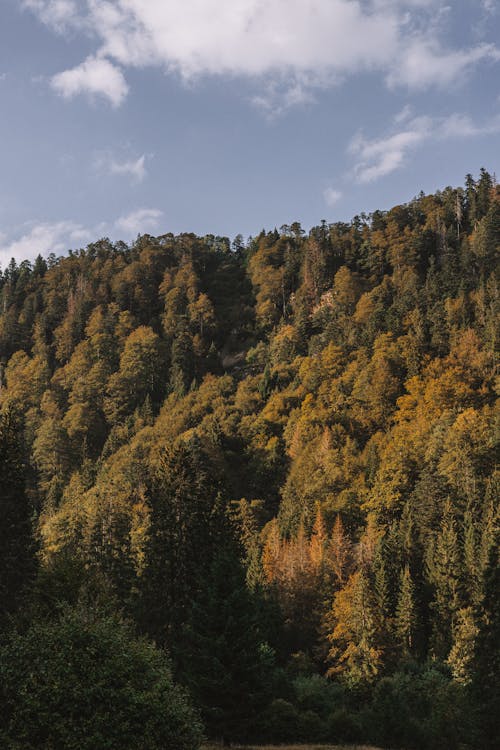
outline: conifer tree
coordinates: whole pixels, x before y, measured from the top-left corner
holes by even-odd
[[[498,747],[500,706],[500,563],[499,555],[500,541],[497,533],[496,542],[491,551],[484,577],[484,596],[478,621],[478,630],[473,667],[473,678],[471,688],[471,694],[475,711],[474,746],[478,750],[494,750]]]
[[[272,652],[263,640],[259,624],[259,607],[256,594],[252,594],[246,587],[245,572],[240,562],[238,546],[228,536],[219,538],[219,546],[210,567],[205,572],[205,579],[201,589],[194,601],[188,625],[183,636],[184,642],[181,676],[188,686],[196,704],[200,709],[209,736],[227,742],[246,740],[252,733],[252,727],[259,712],[265,706],[269,679],[269,670],[272,664]]]
[[[31,519],[32,513],[26,492],[26,469],[20,437],[21,431],[12,411],[8,410],[0,415],[0,514],[1,518],[0,529],[0,627],[4,618],[16,610],[35,572],[34,544]]]
[[[159,643],[170,647],[175,662],[176,640],[188,616],[191,600],[200,587],[201,580],[213,554],[212,511],[217,498],[218,486],[205,455],[198,442],[194,440],[187,442],[179,441],[164,451],[149,491],[150,523],[145,552],[144,570],[139,583],[138,617],[144,628]]]
[[[194,368],[193,342],[187,326],[183,326],[173,341],[171,353],[171,367],[170,384],[173,391],[180,396],[184,395],[189,389],[195,373]]]
[[[403,656],[409,656],[414,652],[415,646],[415,634],[417,626],[417,619],[415,601],[415,589],[409,567],[407,564],[401,574],[400,590],[396,612],[396,631],[401,645]]]
[[[461,600],[461,573],[457,529],[451,502],[447,501],[444,511],[440,530],[436,537],[433,549],[430,553],[428,559],[428,570],[430,579],[434,587],[434,599],[432,603],[433,615],[433,648],[435,655],[443,659],[447,657],[452,644],[452,630],[454,623],[454,618],[460,606]]]

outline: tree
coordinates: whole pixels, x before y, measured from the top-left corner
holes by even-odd
[[[182,691],[173,684],[169,663],[163,654],[146,641],[134,638],[130,628],[116,618],[81,607],[65,610],[56,620],[34,621],[25,632],[13,632],[0,648],[0,702],[2,706],[2,720],[0,726],[0,744],[13,750],[49,750],[56,748],[72,750],[197,750],[201,737],[199,721]]]
[[[33,577],[35,570],[34,544],[31,519],[32,513],[26,492],[26,469],[20,437],[21,430],[11,410],[7,410],[0,417],[0,514],[1,518],[0,531],[0,626],[5,616],[14,612]]]
[[[184,395],[189,389],[195,373],[194,364],[193,339],[186,325],[180,327],[172,343],[171,356],[171,367],[170,384],[173,391],[180,396]]]
[[[474,709],[474,745],[477,750],[494,750],[498,745],[498,725],[500,714],[500,611],[499,607],[500,595],[500,547],[497,533],[496,544],[492,547],[484,578],[484,596],[480,612],[473,665],[473,676],[470,691]]]
[[[349,538],[345,531],[340,514],[337,514],[334,524],[328,550],[328,563],[334,577],[335,585],[339,587],[344,586],[349,569],[351,558],[351,543]]]
[[[42,397],[40,407],[43,415],[38,427],[33,445],[32,452],[35,465],[39,473],[39,485],[48,502],[53,503],[57,502],[60,498],[64,481],[68,478],[74,458],[72,454],[71,445],[67,432],[62,423],[62,412],[52,391],[47,390]]]
[[[184,675],[196,705],[200,708],[209,736],[228,742],[245,740],[251,735],[256,716],[266,703],[269,689],[269,672],[272,665],[272,651],[263,641],[259,620],[258,595],[249,591],[246,586],[245,572],[240,562],[237,545],[226,538],[217,551],[207,574],[201,591],[194,602],[185,637]]]
[[[415,594],[414,585],[408,564],[402,571],[399,596],[396,612],[396,631],[401,644],[403,654],[407,656],[413,653],[415,648],[415,634],[417,626],[417,621],[415,603]]]
[[[345,587],[335,595],[331,616],[333,629],[327,637],[332,645],[328,658],[332,665],[329,670],[330,675],[341,674],[349,685],[364,685],[374,682],[382,663],[382,653],[377,643],[377,627],[374,598],[366,575],[361,569],[351,575]]]
[[[213,552],[212,513],[218,494],[218,485],[207,457],[195,439],[187,443],[180,440],[164,451],[148,492],[150,513],[148,536],[145,548],[144,569],[139,582],[138,609],[137,616],[144,630],[162,645],[168,645],[175,660],[180,641],[182,625],[186,621],[191,603],[211,562]]]
[[[139,326],[127,337],[120,359],[120,369],[110,377],[107,386],[104,404],[104,411],[109,422],[113,424],[123,421],[125,417],[131,414],[137,407],[141,406],[148,395],[153,403],[157,404],[163,394],[166,383],[166,369],[164,360],[162,356],[162,346],[158,335],[150,328],[146,326]]]
[[[461,596],[460,563],[456,522],[451,504],[447,501],[444,511],[440,530],[436,537],[433,549],[428,558],[428,571],[429,577],[434,586],[434,599],[432,607],[434,613],[433,622],[433,648],[435,655],[443,659],[447,657],[452,644],[452,632],[456,614],[460,608]]]

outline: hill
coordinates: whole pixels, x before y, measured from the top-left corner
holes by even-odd
[[[321,224],[307,233],[296,223],[249,239],[191,235],[140,236],[131,247],[104,239],[64,257],[10,264],[0,276],[0,405],[21,439],[26,468],[24,484],[38,544],[37,597],[74,602],[85,588],[103,589],[138,629],[172,654],[176,676],[189,688],[211,736],[248,741],[366,741],[411,747],[457,747],[471,729],[462,725],[466,713],[480,727],[482,748],[493,747],[499,680],[490,670],[492,633],[498,626],[490,606],[497,592],[498,508],[496,365],[499,313],[500,190],[484,169],[477,181],[468,175],[465,188],[450,189],[345,223]],[[9,552],[2,591],[9,604],[19,586]],[[3,533],[17,539],[15,522]],[[487,697],[476,701],[481,684]]]

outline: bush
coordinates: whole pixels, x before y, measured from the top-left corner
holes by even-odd
[[[296,708],[289,702],[283,699],[279,698],[272,701],[272,702],[262,715],[260,723],[261,728],[262,738],[269,742],[293,742],[297,740],[299,733],[299,715]]]
[[[358,715],[344,707],[333,711],[328,720],[328,740],[335,743],[353,743],[365,739],[363,734]]]
[[[453,682],[448,675],[434,666],[420,667],[409,665],[407,669],[384,678],[376,685],[371,703],[364,716],[369,736],[376,742],[388,746],[399,746],[419,750],[440,750],[444,747],[450,750],[460,747],[462,731],[461,709],[463,704],[463,695],[460,686]]]
[[[149,643],[135,638],[127,626],[113,617],[90,613],[78,608],[66,610],[57,620],[34,621],[25,633],[12,633],[0,648],[0,699],[2,719],[0,730],[0,746],[12,750],[52,750],[57,747],[72,750],[194,750],[199,747],[201,736],[200,724],[182,691],[173,684],[170,668],[165,656]]]
[[[281,698],[274,699],[259,719],[260,730],[258,740],[263,742],[292,743],[300,741],[305,742],[322,742],[328,737],[327,724],[313,710],[300,711],[293,704]]]
[[[337,683],[333,683],[318,674],[304,676],[300,676],[295,679],[293,683],[296,698],[296,702],[301,711],[305,711],[309,710],[315,712],[322,718],[327,718],[333,709],[342,705],[344,698],[344,691],[341,685]]]

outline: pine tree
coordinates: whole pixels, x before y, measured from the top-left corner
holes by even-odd
[[[401,574],[400,590],[396,612],[396,630],[402,649],[403,655],[408,656],[414,652],[415,644],[415,634],[417,626],[417,620],[415,602],[415,590],[410,570],[407,564]]]
[[[484,168],[480,168],[480,176],[477,185],[477,218],[480,219],[487,214],[491,201],[491,196],[493,185],[493,181],[491,176]]]
[[[460,607],[462,595],[461,586],[461,567],[456,522],[451,504],[448,500],[444,510],[440,531],[436,537],[434,546],[428,557],[428,573],[434,588],[434,600],[431,605],[433,612],[433,635],[432,640],[434,655],[444,659],[448,656],[452,643],[452,632],[455,616]]]
[[[244,740],[251,736],[253,723],[266,702],[272,653],[263,641],[258,622],[259,608],[256,598],[246,587],[245,572],[240,562],[237,545],[226,538],[221,544],[205,576],[204,585],[194,601],[188,625],[184,634],[184,654],[181,676],[188,686],[195,702],[199,708],[209,736],[221,740],[225,743]]]
[[[183,326],[173,341],[171,353],[171,367],[170,384],[173,391],[181,396],[188,391],[193,379],[195,373],[194,366],[193,341],[187,326]]]
[[[484,575],[484,597],[478,620],[478,630],[473,667],[473,678],[471,686],[471,695],[474,708],[474,747],[478,750],[494,750],[498,747],[500,710],[500,563],[499,555],[500,542],[497,535],[496,544],[492,547],[489,562]]]
[[[176,640],[188,616],[191,600],[200,587],[201,580],[212,558],[214,542],[213,535],[212,511],[217,498],[218,485],[208,461],[198,442],[194,439],[188,443],[181,441],[165,450],[149,490],[150,523],[145,552],[144,570],[139,582],[138,617],[144,629],[160,644],[170,646],[175,663]]]
[[[35,570],[34,545],[31,518],[32,512],[25,489],[26,477],[26,469],[20,437],[21,430],[11,411],[7,410],[0,417],[0,514],[1,518],[0,531],[0,626],[4,617],[14,612],[20,603],[28,585],[32,580]]]
[[[478,632],[478,628],[475,619],[473,607],[467,607],[458,611],[453,632],[453,644],[448,657],[447,663],[451,670],[454,679],[459,683],[466,685],[470,683],[472,674],[475,644]]]

